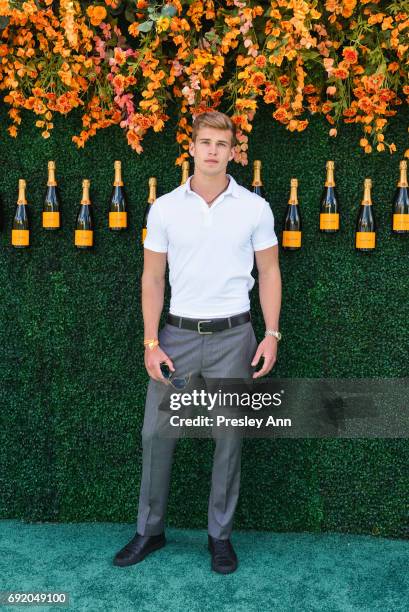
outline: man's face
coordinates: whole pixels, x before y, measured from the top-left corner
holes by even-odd
[[[212,176],[225,173],[228,161],[232,160],[234,156],[234,151],[231,143],[232,139],[232,134],[230,130],[223,130],[205,126],[199,129],[195,142],[191,141],[189,147],[189,151],[195,161],[195,169],[199,169],[204,175]]]

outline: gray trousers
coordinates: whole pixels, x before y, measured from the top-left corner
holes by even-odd
[[[160,346],[171,359],[175,368],[174,376],[181,377],[188,375],[212,379],[223,378],[251,378],[255,368],[250,365],[258,346],[251,321],[236,327],[207,335],[166,324],[159,332]],[[164,531],[164,525],[174,451],[178,438],[160,437],[160,413],[158,406],[169,391],[169,386],[150,378],[148,386],[142,435],[143,459],[137,523],[137,532],[141,535],[156,535]],[[232,435],[227,437],[214,437],[215,445],[213,461],[211,487],[208,508],[208,532],[213,538],[228,539],[231,535],[234,514],[239,496],[242,440],[241,436]]]

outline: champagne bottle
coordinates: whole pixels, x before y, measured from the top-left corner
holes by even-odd
[[[60,199],[58,191],[57,184],[55,177],[55,168],[56,166],[54,161],[48,161],[48,173],[47,188],[43,205],[42,218],[42,225],[45,230],[55,230],[60,228]]]
[[[115,161],[114,166],[115,174],[112,193],[110,202],[109,217],[109,229],[113,231],[120,231],[127,228],[127,204],[123,184],[121,172],[121,161]]]
[[[156,199],[156,195],[157,179],[154,177],[150,177],[148,182],[149,186],[149,193],[147,206],[146,206],[143,220],[142,237],[142,245],[144,242],[146,237],[147,229],[147,224],[149,213],[153,204]]]
[[[18,197],[17,204],[12,226],[12,236],[11,241],[13,246],[17,248],[29,247],[29,220],[27,210],[27,203],[25,194],[26,182],[24,179],[19,179],[18,184]]]
[[[334,161],[327,161],[326,167],[327,171],[324,192],[321,199],[320,214],[320,231],[327,233],[334,233],[339,231],[339,219],[338,200],[335,188],[334,173]]]
[[[93,222],[89,192],[90,184],[90,180],[84,179],[82,182],[82,186],[83,192],[79,210],[76,221],[75,236],[75,246],[84,249],[93,247]]]
[[[290,184],[291,190],[285,217],[282,239],[282,245],[285,250],[296,250],[301,247],[302,231],[301,218],[299,208],[297,192],[298,184],[298,179],[292,177]]]
[[[264,198],[264,193],[263,184],[261,178],[261,160],[255,160],[253,166],[253,172],[252,191],[258,195]]]
[[[264,198],[264,191],[262,182],[261,177],[261,160],[255,160],[253,164],[253,172],[252,191],[258,195]],[[255,254],[253,257],[253,266],[251,274],[254,278],[257,283],[258,281],[258,269],[256,263]]]
[[[189,177],[189,169],[190,163],[189,165],[189,160],[184,160],[182,163],[182,174],[181,181],[180,185],[182,185],[186,182]]]
[[[392,229],[394,233],[403,234],[409,233],[409,197],[407,175],[407,161],[403,159],[400,163],[400,178],[398,182],[393,204],[393,218]]]
[[[364,181],[364,193],[357,220],[356,229],[356,235],[355,246],[357,250],[364,252],[370,252],[375,248],[376,240],[376,227],[372,204],[371,193],[372,182],[370,178],[366,178]]]

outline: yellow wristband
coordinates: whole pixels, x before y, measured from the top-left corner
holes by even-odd
[[[159,345],[159,341],[156,339],[151,339],[153,340],[148,340],[144,341],[144,346],[149,348],[151,351],[155,346]]]

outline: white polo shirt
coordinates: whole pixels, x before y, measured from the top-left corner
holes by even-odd
[[[274,228],[274,216],[267,201],[237,183],[231,175],[226,175],[231,179],[227,188],[209,207],[204,199],[190,188],[191,177],[182,185],[156,199],[149,213],[144,247],[155,252],[167,253],[171,290],[170,313],[191,318],[209,318],[226,317],[250,310],[249,292],[256,282],[251,273],[254,261],[254,251],[263,250],[278,243]]]

